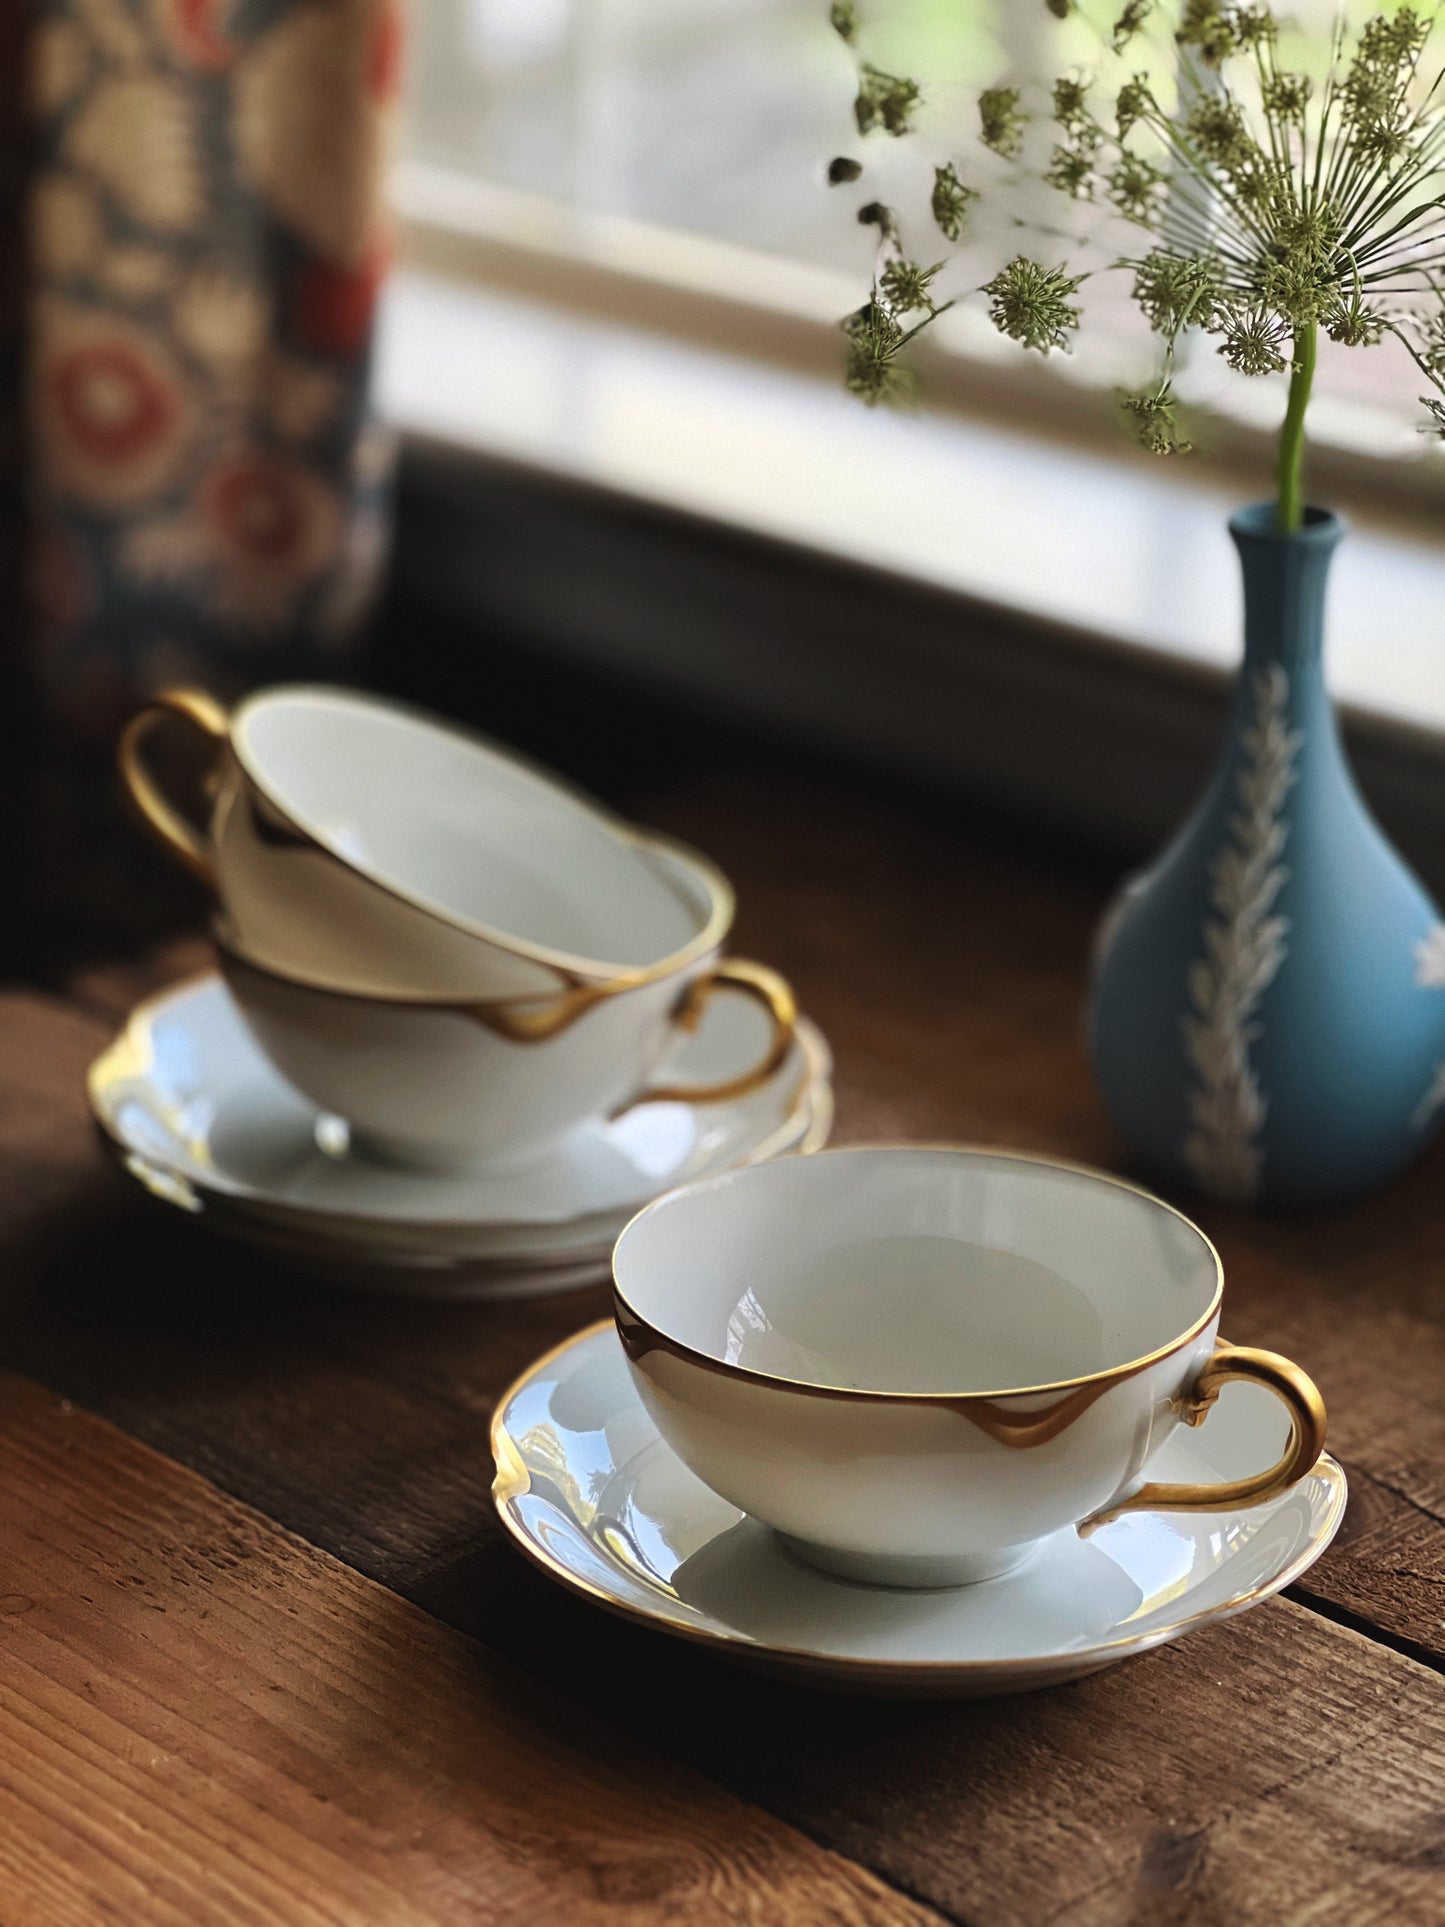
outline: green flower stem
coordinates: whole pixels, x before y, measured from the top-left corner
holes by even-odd
[[[1306,413],[1311,393],[1317,359],[1317,326],[1311,322],[1299,330],[1295,337],[1287,410],[1280,434],[1277,477],[1277,519],[1279,528],[1286,533],[1297,532],[1304,524],[1303,474]]]

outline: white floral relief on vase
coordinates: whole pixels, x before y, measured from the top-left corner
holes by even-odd
[[[1200,1189],[1227,1202],[1248,1203],[1258,1195],[1264,1158],[1260,1138],[1268,1105],[1251,1060],[1251,1046],[1260,1034],[1258,1007],[1286,957],[1289,922],[1275,907],[1290,873],[1282,860],[1288,837],[1285,803],[1298,775],[1297,760],[1304,736],[1288,723],[1289,678],[1282,667],[1274,665],[1253,675],[1254,716],[1240,735],[1241,759],[1227,841],[1210,870],[1210,909],[1202,933],[1204,953],[1191,967],[1188,979],[1189,1011],[1182,1020],[1186,1057],[1197,1081],[1189,1097],[1190,1126],[1184,1149],[1185,1160]]]
[[[1445,924],[1440,924],[1415,946],[1415,981],[1417,986],[1428,989],[1445,989]],[[1412,1123],[1417,1132],[1426,1130],[1445,1106],[1445,1062],[1435,1068],[1431,1083],[1412,1115]]]

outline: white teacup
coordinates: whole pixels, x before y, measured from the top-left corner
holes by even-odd
[[[1272,1499],[1311,1469],[1325,1442],[1325,1410],[1314,1384],[1288,1360],[1217,1341],[1223,1273],[1210,1240],[1172,1207],[1123,1181],[1047,1160],[961,1148],[846,1149],[744,1169],[676,1191],[643,1210],[623,1232],[614,1254],[616,1324],[640,1396],[664,1439],[692,1471],[734,1505],[771,1526],[807,1561],[851,1579],[898,1586],[951,1585],[989,1578],[1019,1566],[1043,1537],[1072,1525],[1084,1531],[1132,1508],[1226,1511]],[[1268,1386],[1288,1409],[1289,1437],[1279,1461],[1249,1478],[1188,1487],[1144,1483],[1147,1465],[1178,1423],[1200,1424],[1222,1384],[1237,1378]]]
[[[248,1027],[281,1075],[321,1109],[344,1117],[357,1141],[391,1161],[430,1166],[524,1160],[544,1150],[585,1119],[668,1098],[704,1103],[738,1097],[775,1074],[789,1049],[796,1011],[791,989],[777,973],[741,959],[719,959],[716,942],[699,955],[691,942],[663,968],[597,985],[583,980],[543,998],[491,1002],[380,995],[297,979],[258,964],[223,924],[214,931],[224,974]],[[757,1064],[723,1081],[702,1087],[679,1085],[666,1076],[665,1058],[679,1031],[694,1029],[712,995],[727,990],[762,1005],[769,1028]],[[653,838],[638,843],[638,860],[658,886],[673,895],[692,933],[716,930],[724,880],[704,859]]]
[[[160,841],[215,890],[233,943],[254,963],[313,983],[337,983],[387,996],[412,993],[470,1001],[546,997],[584,985],[632,983],[674,971],[715,951],[734,913],[731,891],[717,878],[709,922],[701,927],[675,889],[641,858],[635,832],[562,784],[480,738],[389,703],[339,689],[285,686],[252,695],[230,713],[200,691],[168,691],[136,716],[122,735],[118,761],[131,797]],[[179,718],[214,746],[213,801],[201,820],[192,820],[166,794],[148,761],[155,732]]]

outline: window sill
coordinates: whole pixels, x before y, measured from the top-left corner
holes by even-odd
[[[1028,746],[1018,703],[1048,687],[1064,706],[1040,726],[1049,746],[1098,715],[1099,683],[1111,685],[1111,713],[1157,711],[1145,768],[1099,782],[1084,763],[1116,764],[1118,745],[1073,746],[1087,818],[1109,833],[1146,840],[1184,802],[1179,777],[1204,766],[1238,642],[1239,590],[1225,520],[1247,491],[1205,461],[1177,463],[1048,441],[1023,429],[941,411],[908,418],[862,410],[826,373],[807,374],[409,266],[394,278],[379,346],[380,404],[408,439],[407,487],[434,512],[402,516],[404,578],[432,598],[497,614],[555,651],[580,652],[781,725],[792,722],[970,781],[1047,803],[1048,773]],[[1445,546],[1401,521],[1357,514],[1332,585],[1331,681],[1350,712],[1362,774],[1386,817],[1421,816],[1418,834],[1434,839],[1445,752]],[[1013,713],[1003,740],[1020,745],[1009,769],[958,708],[992,700]],[[514,539],[508,557],[465,533],[480,508]],[[730,587],[697,588],[708,554],[729,556]],[[527,540],[528,501],[545,520]],[[610,555],[593,538],[606,525]]]

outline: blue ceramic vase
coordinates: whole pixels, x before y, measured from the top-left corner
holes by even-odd
[[[1346,1198],[1385,1181],[1416,1154],[1445,1113],[1445,928],[1434,905],[1375,823],[1354,785],[1325,683],[1321,657],[1326,580],[1343,525],[1315,509],[1299,533],[1281,534],[1268,503],[1242,511],[1230,524],[1245,576],[1245,652],[1226,748],[1214,778],[1191,818],[1152,866],[1127,881],[1103,922],[1096,947],[1089,1030],[1097,1077],[1113,1122],[1156,1179],[1239,1205],[1308,1205]]]

